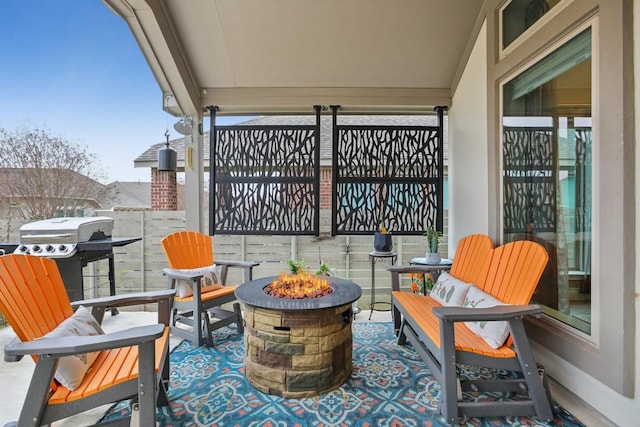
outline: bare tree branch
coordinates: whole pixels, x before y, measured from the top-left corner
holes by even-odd
[[[0,169],[2,173],[0,195],[3,199],[7,200],[16,216],[26,219],[51,218],[60,210],[67,211],[85,207],[102,199],[106,190],[99,180],[104,178],[104,174],[99,170],[96,156],[85,149],[64,139],[50,135],[47,131],[38,129],[20,129],[13,132],[0,128]]]

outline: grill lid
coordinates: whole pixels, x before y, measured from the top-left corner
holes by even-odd
[[[20,244],[14,253],[26,253],[51,257],[71,257],[77,252],[77,243],[109,238],[112,234],[113,224],[113,219],[109,217],[64,217],[43,220],[25,224],[20,227]]]

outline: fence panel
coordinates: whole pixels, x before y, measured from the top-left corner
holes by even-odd
[[[214,235],[214,259],[246,260],[257,261],[261,263],[254,271],[254,277],[272,276],[288,270],[287,260],[293,259],[304,262],[312,271],[316,271],[322,262],[337,270],[338,275],[352,280],[364,289],[360,307],[367,309],[371,284],[371,266],[368,255],[373,249],[373,235],[347,235],[331,236],[322,233],[320,237],[304,236]],[[166,263],[160,244],[161,239],[172,232],[185,229],[185,211],[97,211],[96,215],[114,217],[113,237],[141,237],[140,241],[124,246],[114,248],[114,258],[117,294],[167,288],[167,282],[161,273]],[[109,295],[108,262],[103,260],[88,264],[83,270],[85,298]],[[403,236],[393,235],[394,248],[398,253],[397,262],[406,264],[413,257],[424,257],[427,245],[421,236]],[[390,291],[390,274],[384,270],[385,264],[380,261],[376,267],[376,293],[384,298],[388,298]],[[14,219],[9,225],[6,220],[0,220],[0,233],[8,242],[19,242],[19,226],[29,221],[18,223]],[[233,269],[229,275],[229,282],[236,284],[242,282],[242,271]],[[320,228],[327,231],[330,216],[325,214]],[[439,247],[442,254],[447,254],[446,242]]]

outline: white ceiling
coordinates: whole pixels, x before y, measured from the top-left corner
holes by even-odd
[[[134,0],[102,0],[128,23],[164,93],[166,108],[177,115],[193,114],[208,105],[218,105],[221,114],[311,112],[313,105],[342,105],[345,111],[413,112],[430,110],[435,105],[449,105],[452,90],[463,67],[480,21],[478,15],[483,11],[483,0]]]

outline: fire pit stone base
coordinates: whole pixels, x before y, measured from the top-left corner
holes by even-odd
[[[243,305],[245,328],[245,376],[254,387],[262,392],[289,398],[297,398],[315,396],[332,390],[343,384],[352,373],[352,307],[350,303],[334,307],[309,310],[282,310],[262,308],[246,304]]]

